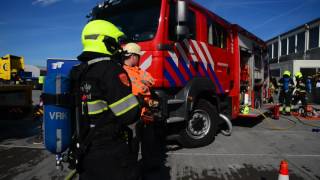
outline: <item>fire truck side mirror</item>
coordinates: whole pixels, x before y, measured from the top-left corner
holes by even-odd
[[[177,10],[176,15],[177,13],[177,19],[176,34],[178,37],[178,39],[183,39],[187,37],[189,33],[189,30],[187,26],[187,19],[188,5],[186,1],[184,0],[178,0],[177,3]]]

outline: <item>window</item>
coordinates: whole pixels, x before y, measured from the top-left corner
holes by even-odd
[[[107,8],[103,8],[95,7],[92,12],[92,20],[97,19],[103,19],[111,22],[117,26],[127,37],[129,41],[144,41],[153,39],[156,34],[158,28],[160,13],[161,1],[154,1],[142,0],[138,2],[119,3],[114,5]],[[145,19],[142,22],[141,19]]]
[[[300,72],[302,73],[304,78],[306,78],[308,76],[312,76],[316,74],[317,72],[317,68],[300,68]]]
[[[273,58],[277,58],[278,56],[278,48],[279,50],[278,42],[275,42],[273,45]]]
[[[272,59],[273,55],[272,57],[272,44],[268,45],[268,53],[269,59]]]
[[[305,51],[305,32],[302,32],[298,34],[297,37],[297,52],[301,53]]]
[[[169,30],[168,28],[169,39],[174,41],[177,40],[176,31],[176,24],[177,26],[176,17],[176,3],[171,3],[170,6],[169,22]]]
[[[281,42],[281,55],[284,56],[282,55],[287,55],[287,39],[282,39]]]
[[[309,32],[309,49],[315,48],[319,46],[319,27],[317,26],[315,27],[310,29]]]
[[[255,68],[260,69],[262,69],[262,63],[261,56],[259,55],[254,55],[254,64]]]
[[[189,29],[189,39],[196,39],[196,17],[195,12],[189,9],[188,12],[188,18],[187,25]]]
[[[47,72],[46,70],[40,70],[40,75],[42,76],[46,76]]]
[[[291,54],[295,53],[295,35],[290,37],[289,38],[289,54]]]
[[[220,25],[212,20],[208,18],[207,17],[208,25],[208,42],[209,44],[219,48],[226,48],[227,44],[227,32],[225,28],[224,28]]]
[[[173,41],[175,41],[177,40],[176,29],[177,22],[176,17],[176,3],[171,3],[170,6],[169,24],[169,39]],[[189,29],[189,35],[188,39],[196,39],[196,17],[195,12],[189,9],[188,11],[188,15],[186,24]]]
[[[274,70],[270,70],[270,76],[273,77],[280,77],[280,69],[272,69]]]

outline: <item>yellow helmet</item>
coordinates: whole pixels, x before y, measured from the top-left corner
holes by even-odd
[[[302,74],[299,70],[297,73],[296,71],[295,77],[298,78],[302,78]]]
[[[124,33],[119,30],[116,26],[109,22],[104,20],[94,20],[90,22],[84,27],[84,28],[82,32],[82,38],[81,36],[83,47],[83,51],[95,52],[100,53],[112,55],[117,51],[120,46],[118,42],[119,37],[124,36]]]
[[[290,71],[286,70],[285,72],[284,70],[283,76],[286,75],[290,77],[291,75]]]
[[[142,55],[141,48],[138,44],[134,43],[129,43],[125,45],[123,49],[124,50],[128,52],[126,53],[133,54]]]
[[[11,72],[13,73],[17,73],[17,69],[12,69]]]
[[[248,105],[247,105],[241,109],[241,113],[246,115],[247,114],[251,113],[250,112],[250,107],[249,109]]]

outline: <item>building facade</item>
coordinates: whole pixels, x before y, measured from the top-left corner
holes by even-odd
[[[38,78],[40,75],[40,68],[36,66],[32,65],[25,65],[25,67],[24,71],[27,73],[31,73],[32,77],[34,77]]]
[[[305,77],[316,74],[318,72],[320,72],[320,17],[314,20],[291,30],[267,41],[268,49],[268,59],[270,66],[270,75],[277,78],[280,78],[284,70],[289,70],[293,74],[297,72],[297,71],[301,71]]]

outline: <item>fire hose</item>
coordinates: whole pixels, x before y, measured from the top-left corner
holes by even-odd
[[[272,128],[268,128],[266,129],[277,130],[287,130],[292,128],[296,126],[297,122],[294,121],[290,119],[283,116],[280,116],[283,118],[287,120],[292,123],[292,125],[288,127],[284,128],[280,128],[275,126],[272,122],[273,120],[268,117],[263,113],[260,110],[256,109],[254,110],[258,111],[267,121],[266,121],[271,127]],[[320,126],[315,124],[303,122],[301,119],[295,116],[294,116],[298,121],[300,123],[307,126],[315,127],[320,128]]]
[[[286,118],[284,119],[287,119],[292,125],[289,126],[284,128],[280,128],[273,124],[272,122],[273,120],[268,117],[262,112],[258,109],[251,108],[257,111],[258,113],[259,111],[259,114],[263,116],[268,124],[269,124],[270,128],[264,128],[266,129],[275,130],[279,130],[279,131],[283,130],[287,130],[292,128],[296,126],[297,123],[294,121],[290,119]]]

